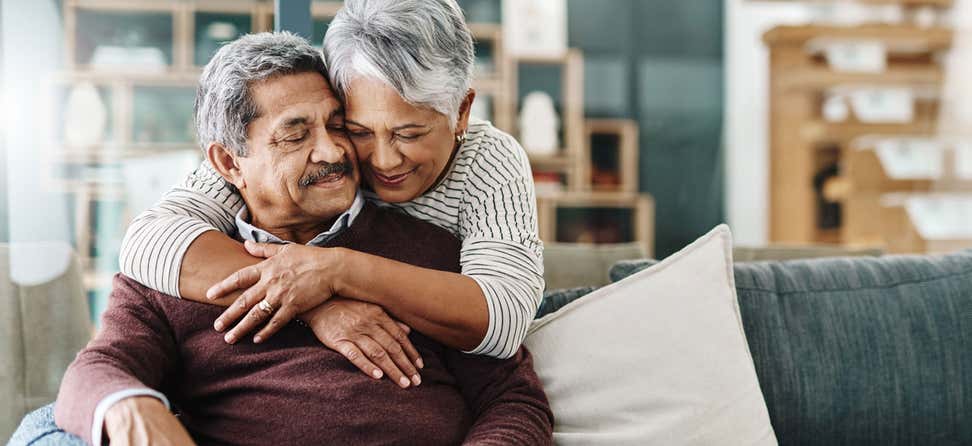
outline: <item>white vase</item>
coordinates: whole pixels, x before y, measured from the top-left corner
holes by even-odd
[[[70,147],[84,149],[103,143],[108,119],[106,107],[96,87],[89,82],[83,82],[74,86],[69,93],[65,106],[64,123],[64,142]]]
[[[552,98],[546,93],[537,91],[530,93],[523,98],[523,105],[519,118],[519,124],[521,143],[527,152],[539,155],[552,155],[557,153],[560,147],[558,132],[560,120],[556,112]]]

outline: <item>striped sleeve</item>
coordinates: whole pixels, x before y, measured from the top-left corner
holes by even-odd
[[[179,278],[183,257],[191,244],[200,234],[211,230],[232,233],[235,227],[234,219],[237,211],[242,207],[243,201],[238,191],[215,171],[207,160],[201,166],[187,176],[183,183],[166,193],[161,201],[135,218],[130,225],[122,242],[119,263],[121,272],[148,287],[172,296],[179,296]]]
[[[469,169],[460,215],[460,223],[463,242],[461,254],[462,272],[477,281],[486,296],[489,313],[489,324],[486,336],[479,346],[470,353],[506,359],[514,355],[522,343],[540,303],[544,286],[543,274],[542,247],[537,228],[536,200],[530,167],[522,148],[508,134],[493,138],[485,138]]]

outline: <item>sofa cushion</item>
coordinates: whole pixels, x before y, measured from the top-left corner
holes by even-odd
[[[584,296],[534,323],[525,343],[534,355],[536,371],[543,383],[555,415],[554,441],[564,445],[721,444],[775,445],[776,442],[741,326],[733,285],[730,232],[723,225],[653,268]]]
[[[57,393],[62,375],[79,350],[83,348],[91,334],[88,305],[84,292],[80,263],[67,244],[61,243],[26,243],[12,245],[0,244],[0,438],[8,438],[24,414],[53,400]],[[36,256],[28,256],[29,252],[37,252]]]
[[[972,369],[972,250],[944,256],[893,256],[881,258],[843,258],[735,264],[737,291],[747,337],[773,424],[781,444],[880,445],[940,444],[945,445],[972,444]],[[612,270],[612,279],[618,280],[658,262],[646,260],[619,263]]]
[[[597,288],[588,286],[589,287],[582,287],[549,291],[545,292],[537,313],[535,317],[540,318],[556,311],[573,301],[594,291]]]
[[[945,256],[838,259],[738,264],[734,273],[746,332],[773,424],[781,444],[872,445],[910,445],[915,444],[972,445],[972,315],[972,251]]]

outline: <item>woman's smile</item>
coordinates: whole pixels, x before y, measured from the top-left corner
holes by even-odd
[[[405,172],[397,174],[392,174],[388,175],[372,171],[373,176],[377,182],[384,186],[389,187],[398,186],[408,179],[419,167],[415,167]]]

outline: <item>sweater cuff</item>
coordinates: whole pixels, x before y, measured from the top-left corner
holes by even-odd
[[[92,445],[97,446],[102,446],[102,435],[104,428],[104,419],[108,409],[116,403],[124,399],[140,396],[147,396],[154,397],[162,401],[166,408],[171,410],[170,404],[167,398],[160,392],[146,388],[140,388],[136,389],[128,389],[115,392],[102,399],[96,407],[94,414],[92,426]]]

